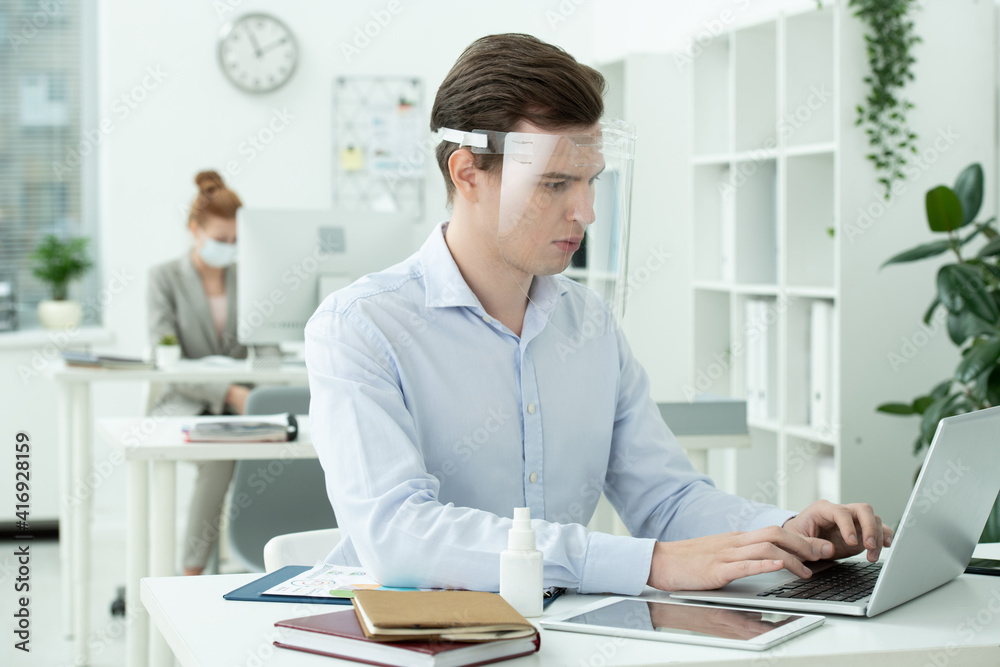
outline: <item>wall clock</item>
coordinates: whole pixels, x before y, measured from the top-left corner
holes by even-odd
[[[299,52],[297,42],[291,30],[280,20],[268,14],[260,13],[251,13],[239,17],[224,26],[218,39],[218,55],[221,68],[232,83],[244,91],[254,93],[266,93],[274,90],[286,83],[295,71]]]

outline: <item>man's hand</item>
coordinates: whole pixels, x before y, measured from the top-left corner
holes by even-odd
[[[663,590],[706,590],[719,588],[739,578],[785,568],[801,577],[811,576],[811,572],[802,562],[834,557],[835,549],[831,541],[774,526],[748,532],[733,532],[682,541],[655,543],[648,585]]]
[[[883,524],[879,516],[875,515],[872,507],[867,504],[856,504],[840,505],[821,500],[813,503],[796,516],[785,522],[783,528],[789,531],[808,538],[819,538],[830,541],[834,546],[833,558],[843,558],[857,554],[867,549],[867,559],[871,562],[877,562],[882,548],[890,546],[893,535],[892,529]]]

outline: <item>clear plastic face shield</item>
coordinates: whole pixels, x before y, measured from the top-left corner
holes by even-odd
[[[470,131],[441,130],[443,140],[456,142],[475,153],[502,155],[497,212],[497,250],[511,278],[521,285],[533,285],[525,291],[530,300],[538,298],[531,276],[565,274],[590,288],[583,308],[573,314],[575,326],[599,335],[618,326],[625,309],[629,226],[629,206],[634,155],[635,131],[631,124],[618,120],[601,122],[577,132],[557,133]],[[569,337],[578,337],[578,332],[566,332]]]

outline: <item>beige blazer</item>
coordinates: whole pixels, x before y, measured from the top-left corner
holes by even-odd
[[[201,280],[187,252],[183,257],[154,267],[150,270],[148,292],[148,327],[151,345],[156,345],[164,334],[174,333],[182,347],[182,358],[195,359],[210,355],[222,355],[242,359],[247,358],[247,348],[237,342],[237,306],[236,267],[226,268],[227,319],[221,340],[216,334],[207,297]],[[206,408],[213,414],[222,414],[224,407],[224,400],[230,383],[171,383],[155,402],[156,414],[183,415],[201,414]]]

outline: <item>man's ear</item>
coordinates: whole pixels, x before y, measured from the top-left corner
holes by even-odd
[[[475,165],[475,156],[468,150],[460,149],[453,152],[448,161],[449,173],[458,195],[470,202],[477,203],[479,198],[479,187],[482,183],[478,179],[482,175]]]

